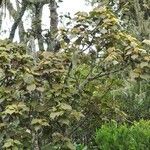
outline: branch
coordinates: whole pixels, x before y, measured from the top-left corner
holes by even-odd
[[[79,85],[79,91],[82,91],[85,86],[86,86],[89,81],[92,81],[101,77],[115,73],[120,71],[126,68],[126,66],[123,67],[109,72],[101,72],[92,77],[91,74]]]
[[[73,135],[76,130],[80,127],[86,122],[87,119],[86,117],[85,118],[83,118],[83,120],[70,132],[69,136]],[[112,81],[106,90],[105,93],[99,98],[100,100],[104,99],[106,95],[110,90],[111,88],[113,83],[113,81]],[[85,114],[85,116],[88,114],[89,115],[91,116],[93,114],[93,111],[91,111],[90,112],[89,111]],[[90,103],[90,102],[89,102]],[[89,113],[89,114],[88,113]]]
[[[42,33],[42,27],[41,23],[42,15],[43,4],[41,3],[38,3],[34,4],[34,9],[32,10],[34,14],[33,13],[32,20],[32,28],[34,35],[33,34],[34,38],[37,38],[38,42],[38,46],[40,51],[43,51],[44,49],[43,41],[44,43]]]
[[[49,0],[27,0],[28,3],[36,5],[34,4],[44,4],[42,5],[47,4],[51,1]]]

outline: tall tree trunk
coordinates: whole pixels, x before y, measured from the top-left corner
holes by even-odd
[[[21,20],[18,27],[19,31],[19,36],[20,42],[24,42],[25,40],[24,36],[25,32],[24,28],[23,21]],[[20,8],[18,0],[16,0],[17,7],[17,11],[21,12],[20,11]],[[16,13],[15,12],[15,14],[16,14]],[[26,43],[25,42],[25,44],[26,44]]]
[[[55,50],[57,42],[56,37],[56,36],[58,29],[58,17],[57,8],[57,4],[56,0],[50,0],[49,8],[50,10],[50,30],[49,41],[47,50],[49,51],[53,51],[53,53],[56,49]]]
[[[57,5],[56,0],[51,0],[50,3],[49,7],[50,9],[50,31],[53,33],[57,33],[58,29],[58,20]]]
[[[42,12],[43,4],[41,3],[35,3],[34,5],[33,16],[32,21],[32,25],[33,29],[32,29],[34,33],[35,38],[38,40],[38,44],[39,50],[42,50],[40,51],[44,50],[44,45],[43,45],[44,43],[42,33],[42,29],[41,25],[42,27],[41,23],[42,19],[41,21],[42,17]]]
[[[2,26],[2,24],[3,13],[3,9],[0,9],[0,30]]]

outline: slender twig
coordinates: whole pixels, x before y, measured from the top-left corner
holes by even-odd
[[[74,129],[70,132],[69,136],[72,136],[70,135],[74,134],[75,131],[82,125],[86,122],[87,118],[85,117]],[[113,82],[114,81],[112,81],[105,92],[99,99],[102,100],[110,90],[112,86]],[[90,112],[88,111],[84,116],[88,115],[86,114],[92,115],[93,113],[91,110]]]
[[[90,82],[88,81],[92,81],[101,77],[115,73],[122,70],[126,68],[126,66],[123,67],[109,72],[101,72],[92,77],[91,74],[79,85],[79,90],[82,91],[82,90],[87,84],[88,83]]]

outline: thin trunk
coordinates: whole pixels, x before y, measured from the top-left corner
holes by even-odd
[[[40,150],[39,140],[38,135],[38,130],[37,132],[33,132],[32,135],[32,142],[33,146],[32,149],[35,150]]]
[[[7,0],[6,6],[8,10],[10,15],[11,15],[14,20],[14,22],[15,22],[17,18],[17,17],[18,12],[17,14],[18,10],[20,12],[19,2],[17,0],[16,2],[17,6],[17,10],[14,9],[11,2],[9,1],[11,0]],[[19,32],[19,36],[20,42],[24,42],[24,36],[25,30],[24,29],[23,22],[21,19],[20,22],[18,26]]]
[[[58,17],[57,8],[57,4],[55,0],[51,0],[50,3],[50,7],[49,5],[50,9],[50,20],[51,18],[50,23],[50,31],[53,33],[57,33],[58,29]]]
[[[24,36],[25,32],[24,28],[23,21],[21,20],[18,27],[19,31],[19,36],[20,42],[24,42],[25,40]],[[19,2],[16,0],[17,7],[17,11],[21,12],[20,11],[20,9]],[[25,42],[25,44],[26,44],[26,43]]]
[[[33,36],[30,36],[28,39],[27,45],[28,49],[27,48],[27,53],[33,55],[34,56],[36,48],[35,44],[35,40]]]
[[[2,23],[3,13],[3,9],[0,9],[0,28],[1,30]]]
[[[57,2],[55,0],[51,0],[50,3],[49,7],[50,11],[50,34],[48,46],[47,51],[53,51],[54,53],[55,49],[57,43],[56,42],[56,36],[58,29],[58,19],[57,6]]]
[[[24,0],[22,4],[22,7],[19,13],[18,14],[18,15],[15,20],[14,24],[13,24],[10,32],[9,39],[12,41],[14,37],[15,33],[16,30],[25,12],[27,5],[28,4],[26,0]]]
[[[42,12],[43,4],[41,3],[36,3],[35,5],[34,3],[34,8],[35,6],[33,13],[32,23],[34,35],[35,37],[38,41],[39,50],[42,50],[40,51],[44,50],[44,46],[43,45],[44,43],[42,33],[42,26],[41,28],[42,24],[41,26]]]

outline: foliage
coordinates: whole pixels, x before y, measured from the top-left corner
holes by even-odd
[[[150,22],[149,19],[149,5],[150,3],[148,1],[132,0],[124,1],[126,0],[117,0],[119,1],[113,0],[87,0],[90,4],[95,5],[103,5],[107,7],[112,10],[115,15],[118,16],[119,20],[120,26],[122,26],[122,29],[129,33],[133,35],[142,41],[143,46],[147,49],[147,50],[149,54],[149,48],[150,44],[149,39],[150,36],[149,27],[148,27]],[[113,101],[117,101],[119,104],[122,110],[127,114],[128,114],[128,119],[132,121],[133,120],[138,120],[142,118],[149,119],[149,114],[150,108],[149,110],[150,104],[149,91],[146,89],[149,89],[149,73],[146,75],[148,78],[146,81],[137,80],[139,81],[134,82],[126,78],[126,74],[125,72],[120,76],[115,78],[116,82],[120,82],[120,87],[115,88],[111,93],[111,97],[113,97]]]
[[[119,86],[118,89],[114,89],[111,93],[112,96],[114,100],[121,104],[119,104],[121,108],[120,109],[124,111],[127,115],[128,113],[128,118],[130,121],[135,120],[137,121],[143,118],[144,119],[149,119],[149,115],[150,111],[149,106],[150,108],[150,93],[148,89],[150,88],[149,80],[145,81],[143,81],[133,82],[129,80],[129,81],[121,79],[120,82],[122,82],[123,87],[122,85],[119,89]]]
[[[120,19],[120,23],[126,31],[135,36],[142,41],[143,40],[149,40],[150,36],[150,32],[149,28],[150,22],[149,20],[150,16],[149,12],[150,10],[150,5],[149,0],[143,0],[145,1],[139,0],[127,0],[129,1],[123,0],[86,0],[86,1],[92,5],[104,5],[110,8]]]
[[[81,12],[76,14],[75,22],[72,21],[67,29],[60,29],[60,33],[62,52],[55,53],[47,52],[37,52],[36,59],[26,53],[26,48],[18,44],[11,43],[8,41],[0,41],[0,48],[0,128],[1,132],[0,143],[0,149],[33,149],[37,147],[45,149],[68,149],[72,150],[76,149],[74,143],[89,142],[91,136],[95,129],[105,122],[112,119],[122,122],[126,121],[126,114],[121,110],[119,105],[112,98],[110,92],[120,84],[115,79],[125,73],[127,78],[130,76],[132,80],[148,80],[149,58],[147,51],[143,49],[142,45],[137,39],[122,31],[117,19],[111,11],[105,7],[98,7],[89,13]]]
[[[65,138],[65,129],[70,123],[70,119],[79,119],[82,114],[70,106],[69,101],[72,96],[69,87],[64,85],[63,82],[65,78],[66,73],[67,61],[69,60],[62,55],[50,53],[45,52],[39,55],[39,60],[35,64],[33,58],[25,53],[26,52],[24,48],[13,44],[1,42],[1,52],[0,57],[2,62],[0,67],[1,69],[1,85],[0,89],[1,103],[1,112],[0,116],[1,120],[1,146],[4,148],[14,148],[16,144],[21,143],[21,147],[22,149],[26,147],[31,148],[31,139],[34,141],[37,136],[42,139],[44,135],[52,138],[57,142],[59,139],[65,141],[70,147],[69,139]],[[49,131],[47,136],[45,131]],[[61,129],[61,133],[59,133],[60,127]],[[18,141],[18,143],[15,142]]]
[[[112,122],[108,124],[102,125],[102,127],[101,128],[97,130],[95,139],[98,146],[100,150],[127,150],[125,149],[132,150],[148,150],[150,147],[150,121],[146,121],[142,120],[138,122],[134,122],[134,124],[130,126],[126,125],[128,124],[120,125],[115,122]]]

